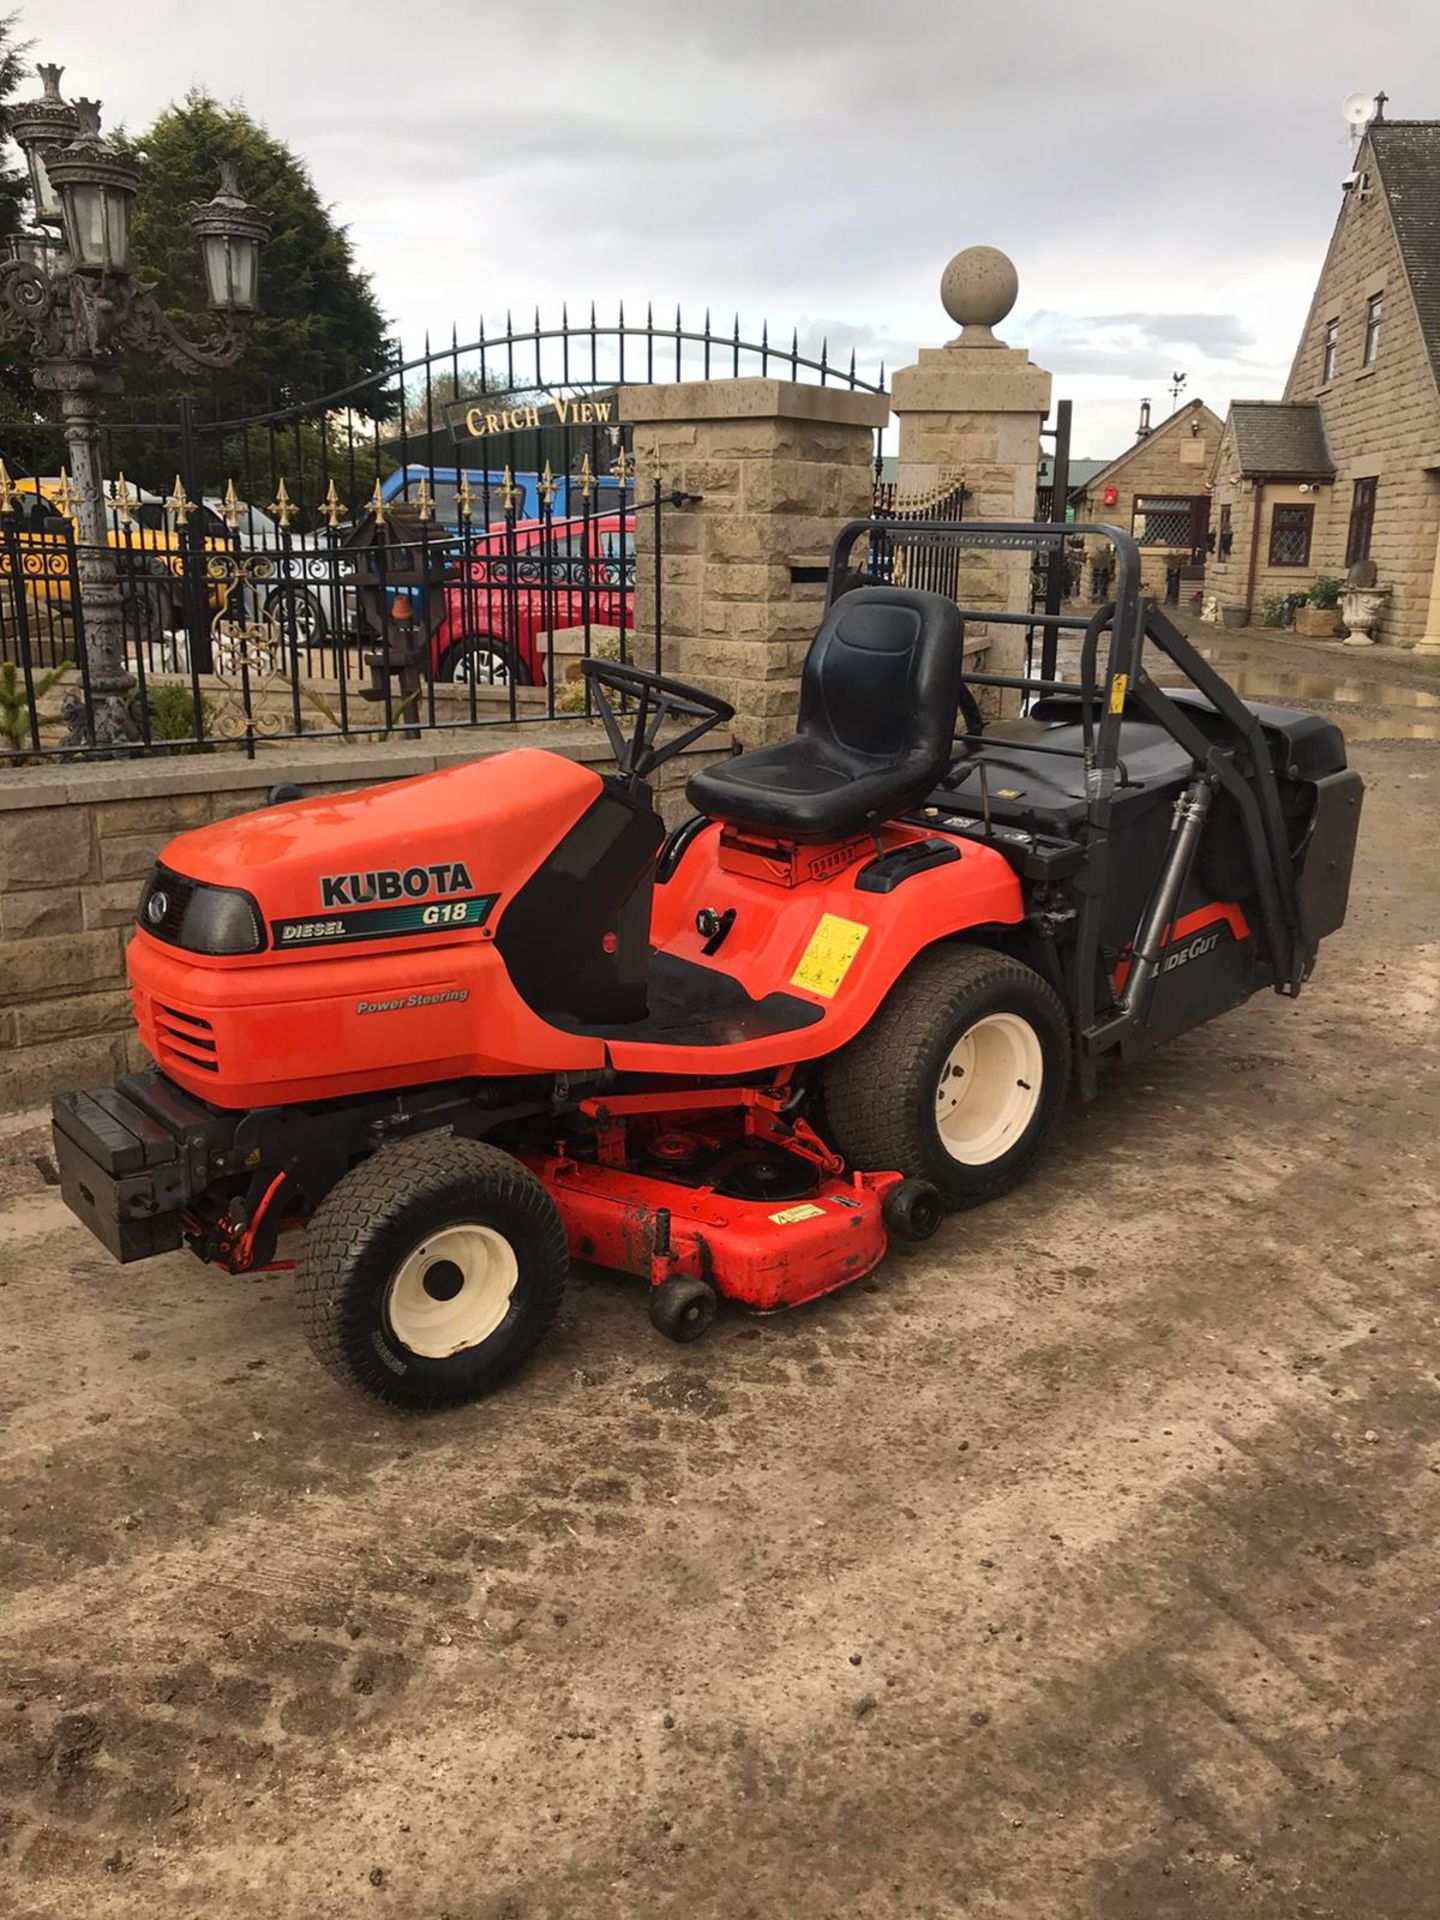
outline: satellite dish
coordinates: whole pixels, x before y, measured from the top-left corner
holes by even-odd
[[[1364,92],[1354,92],[1347,96],[1342,105],[1342,114],[1347,123],[1353,127],[1363,127],[1374,117],[1376,106],[1374,95]]]

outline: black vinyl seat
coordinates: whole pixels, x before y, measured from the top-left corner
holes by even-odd
[[[794,841],[834,840],[907,810],[925,797],[950,765],[963,663],[963,624],[956,604],[938,594],[880,585],[848,592],[828,610],[806,657],[801,686],[798,731],[793,738],[746,753],[693,775],[686,795],[697,811],[726,824],[777,832]]]

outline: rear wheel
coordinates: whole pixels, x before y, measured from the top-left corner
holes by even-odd
[[[305,1334],[316,1356],[342,1383],[406,1407],[433,1407],[476,1398],[489,1390],[524,1359],[554,1322],[568,1271],[568,1252],[561,1218],[538,1179],[509,1155],[487,1145],[434,1134],[386,1146],[345,1176],[320,1205],[307,1229],[296,1271],[296,1297]]]
[[[1060,999],[1039,975],[1021,963],[986,949],[958,946],[931,950],[905,972],[865,1031],[827,1066],[824,1083],[826,1111],[833,1140],[853,1166],[870,1171],[893,1170],[934,1183],[951,1209],[972,1206],[1007,1191],[1031,1169],[1063,1100],[1069,1073],[1069,1027]]]
[[[176,665],[166,654],[174,650],[170,638],[182,625],[173,593],[167,583],[157,578],[122,583],[121,606],[127,653],[133,658],[133,649],[138,645],[146,650],[146,665],[149,670],[170,668]]]
[[[438,679],[461,686],[502,687],[530,685],[530,677],[512,647],[503,641],[489,636],[468,636],[447,648],[439,664]]]

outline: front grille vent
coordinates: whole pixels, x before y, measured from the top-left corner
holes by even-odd
[[[219,1065],[212,1024],[204,1019],[158,1003],[154,1007],[157,1039],[162,1053],[186,1065],[212,1073],[218,1073]]]

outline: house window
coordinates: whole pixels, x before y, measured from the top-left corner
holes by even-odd
[[[1268,565],[1272,567],[1305,567],[1309,565],[1314,508],[1312,504],[1276,504],[1272,515]]]
[[[1138,498],[1135,503],[1133,522],[1133,535],[1140,546],[1187,550],[1191,545],[1191,500],[1187,498]]]
[[[1380,340],[1383,304],[1383,293],[1376,293],[1367,300],[1366,321],[1362,362],[1363,367],[1370,367],[1376,362]]]
[[[1335,376],[1339,333],[1339,320],[1337,316],[1326,323],[1323,339],[1321,385],[1331,384]]]
[[[1221,505],[1220,513],[1217,552],[1220,559],[1228,559],[1233,545],[1232,504],[1227,502]]]
[[[1356,480],[1353,486],[1352,501],[1345,559],[1347,567],[1369,558],[1376,500],[1377,480],[1372,477]]]

